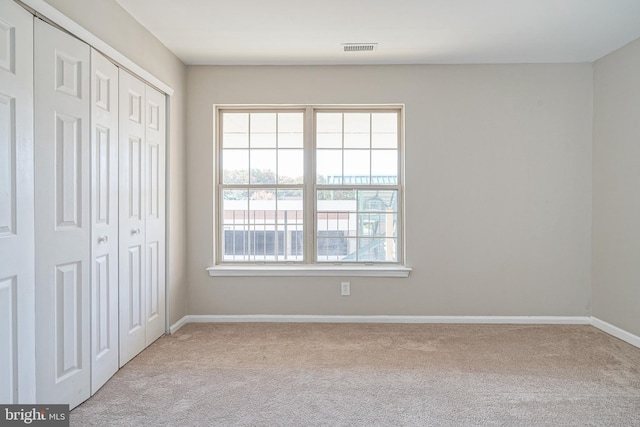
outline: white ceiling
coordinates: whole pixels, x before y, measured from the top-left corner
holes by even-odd
[[[122,6],[186,64],[252,65],[269,64],[427,64],[591,62],[635,39],[640,38],[640,0],[115,0]],[[379,43],[375,52],[343,53],[341,43]]]

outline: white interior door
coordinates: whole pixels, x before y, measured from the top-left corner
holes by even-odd
[[[0,344],[0,403],[35,403],[34,267],[33,144],[33,16],[11,0],[0,0]]]
[[[120,68],[119,75],[119,209],[119,300],[120,367],[121,367],[146,347],[146,323],[145,254],[145,188],[146,184],[145,163],[145,84]]]
[[[99,53],[92,49],[91,54],[91,225],[91,263],[91,393],[95,393],[119,368],[118,322],[118,135],[118,68]]]
[[[166,102],[164,94],[148,86],[146,90],[146,157],[146,230],[145,234],[146,262],[146,340],[147,346],[164,334],[165,329],[165,185],[166,109]]]
[[[35,25],[35,247],[36,331],[36,369],[37,401],[51,403],[67,403],[75,407],[90,396],[90,214],[90,129],[89,125],[90,117],[90,46],[37,19]]]

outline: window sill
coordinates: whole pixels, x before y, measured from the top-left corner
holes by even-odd
[[[355,266],[333,265],[288,265],[284,266],[272,265],[265,266],[247,265],[218,265],[218,266],[206,268],[211,277],[377,277],[404,278],[408,277],[413,268],[402,266],[379,266],[359,265]]]

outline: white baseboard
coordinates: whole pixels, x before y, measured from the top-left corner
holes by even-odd
[[[580,325],[591,325],[611,335],[640,348],[640,337],[594,317],[582,316],[415,316],[393,315],[186,315],[170,327],[171,335],[176,332],[187,323],[286,323],[417,323],[483,324],[557,324]]]
[[[640,337],[633,334],[613,325],[606,322],[595,317],[591,317],[591,325],[601,330],[634,346],[640,348]]]
[[[175,332],[186,323],[244,323],[253,322],[276,323],[441,323],[486,324],[582,324],[586,325],[590,324],[590,318],[586,316],[417,316],[395,315],[188,315],[171,327],[171,333]]]
[[[189,323],[189,315],[186,315],[172,325],[170,326],[169,331],[170,334],[174,334],[176,332],[183,326],[188,323]]]

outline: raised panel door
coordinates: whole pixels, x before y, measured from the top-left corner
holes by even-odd
[[[91,279],[91,390],[93,395],[118,369],[119,363],[118,310],[118,150],[118,68],[99,53],[92,49],[91,54],[91,206],[91,260],[92,264]]]
[[[124,70],[119,70],[119,238],[119,307],[120,365],[121,367],[146,347],[145,323],[146,309],[145,269],[146,264],[145,249],[145,210],[146,206],[145,190],[146,186],[145,163],[145,84]]]
[[[166,106],[165,95],[152,88],[147,86],[146,91],[146,128],[145,132],[146,142],[146,195],[146,223],[145,244],[146,268],[146,345],[150,344],[164,334],[166,328],[165,297],[165,226],[166,222],[165,207],[166,116]]]
[[[35,326],[34,251],[33,110],[33,16],[11,0],[0,0],[0,344],[0,403],[35,403]]]
[[[37,401],[51,403],[67,403],[74,408],[90,396],[90,292],[90,235],[91,231],[90,210],[90,50],[89,46],[42,21],[35,20],[35,245],[36,321],[36,369]]]

